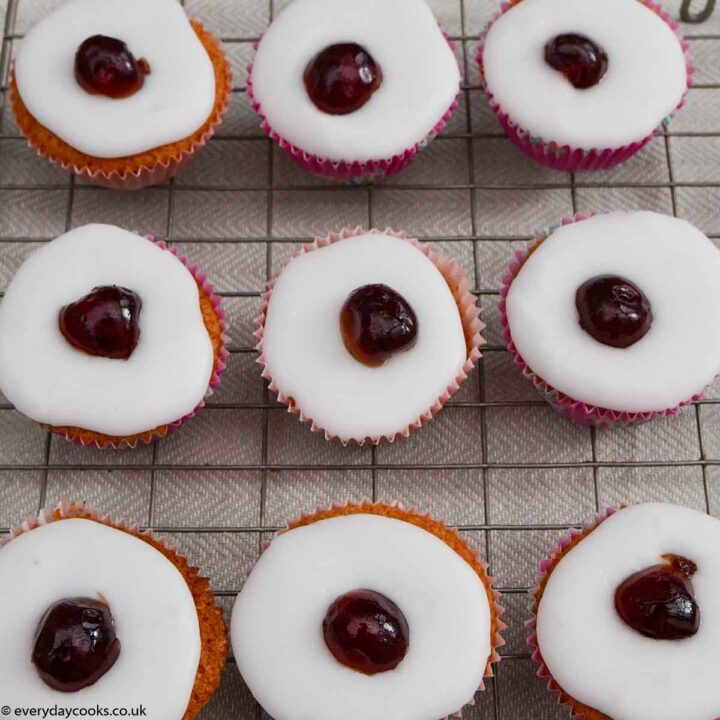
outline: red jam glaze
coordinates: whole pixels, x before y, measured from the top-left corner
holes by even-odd
[[[77,349],[89,355],[115,359],[128,359],[137,345],[140,334],[138,319],[142,304],[138,295],[132,291],[118,286],[95,287],[92,292],[75,302],[62,308],[59,315],[59,329],[67,341]]]
[[[150,73],[150,67],[145,59],[136,60],[125,43],[117,39],[97,34],[85,40],[77,50],[75,58],[75,78],[79,85],[90,94],[99,94],[115,99],[120,99],[132,95],[141,89],[146,75]]]
[[[600,343],[618,348],[627,348],[641,340],[651,328],[653,320],[651,305],[644,293],[634,284],[628,280],[617,276],[603,275],[588,280],[576,291],[576,305],[581,327]]]
[[[662,640],[679,640],[693,636],[698,632],[700,621],[700,610],[695,600],[691,577],[697,570],[696,565],[688,559],[673,555],[664,555],[666,563],[652,566],[629,577],[617,589],[615,595],[615,607],[622,620],[636,631],[647,637]]]
[[[344,43],[328,46],[311,60],[304,73],[304,81],[307,93],[312,101],[322,112],[334,115],[343,115],[355,112],[368,102],[373,94],[381,86],[383,77],[381,70],[371,55],[362,47],[354,43]]]
[[[607,71],[608,65],[608,57],[604,50],[586,36],[575,34],[564,34],[556,37],[547,43],[545,47],[545,61],[553,68],[561,72],[576,89],[587,89],[595,86],[601,81]]]
[[[360,589],[340,596],[330,605],[323,622],[323,634],[326,645],[337,661],[350,668],[367,675],[372,675],[394,669],[405,658],[409,645],[409,628],[405,616],[394,602],[382,594],[367,589]]]
[[[341,309],[340,318],[341,333],[347,350],[360,362],[371,367],[381,366],[396,354],[411,349],[417,341],[418,322],[413,309],[405,299],[390,287],[380,284],[361,286],[350,294]]]
[[[41,620],[36,632],[32,660],[41,679],[50,687],[61,692],[75,692],[94,684],[112,668],[120,653],[120,642],[116,636],[113,618],[110,609],[106,603],[91,598],[76,597],[59,600],[48,609]]]

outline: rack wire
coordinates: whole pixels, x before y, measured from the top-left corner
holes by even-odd
[[[165,238],[197,262],[218,285],[231,321],[231,357],[221,388],[198,417],[160,444],[132,451],[105,454],[69,446],[20,417],[0,396],[0,534],[23,518],[60,499],[82,497],[101,510],[132,519],[174,538],[210,579],[220,602],[227,612],[262,544],[285,520],[316,505],[365,497],[401,501],[437,515],[465,533],[490,563],[504,595],[511,627],[499,673],[465,717],[522,720],[566,717],[533,674],[522,631],[536,563],[561,533],[608,505],[657,498],[720,513],[720,384],[677,418],[641,427],[600,431],[573,426],[555,414],[519,376],[502,344],[496,310],[501,270],[534,231],[573,211],[648,208],[683,216],[720,240],[720,69],[720,19],[684,27],[700,72],[686,109],[647,149],[620,169],[596,174],[575,175],[539,169],[512,148],[494,121],[480,88],[474,60],[478,32],[498,7],[493,0],[435,0],[431,3],[454,42],[465,73],[461,105],[445,132],[397,179],[373,186],[348,188],[297,171],[260,131],[245,96],[245,69],[254,40],[287,0],[185,0],[186,9],[222,38],[236,71],[230,114],[218,135],[185,173],[162,187],[128,195],[90,187],[50,167],[24,145],[10,114],[7,81],[15,52],[28,28],[60,0],[0,0],[3,40],[0,55],[0,292],[24,258],[40,244],[86,221],[106,221]],[[294,247],[318,234],[354,225],[392,226],[429,241],[461,262],[474,279],[489,338],[480,367],[429,427],[390,447],[342,448],[311,434],[274,401],[261,380],[250,333],[264,283]],[[231,657],[221,688],[203,718],[260,718],[262,713],[245,689]],[[671,0],[669,7],[678,15],[681,0]]]

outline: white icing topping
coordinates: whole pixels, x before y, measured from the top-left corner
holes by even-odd
[[[191,273],[174,255],[142,237],[110,225],[87,225],[65,234],[40,249],[23,264],[11,282],[0,307],[0,388],[17,409],[36,421],[54,426],[73,426],[110,435],[127,436],[178,420],[196,408],[206,393],[213,366],[213,348],[201,315],[197,285]],[[58,327],[59,312],[64,306],[82,298],[97,286],[117,285],[137,292],[142,302],[139,342],[127,361],[90,356],[74,348],[65,340]]]
[[[431,11],[423,0],[295,0],[272,24],[261,40],[255,57],[252,77],[254,92],[271,127],[280,135],[305,152],[335,161],[364,161],[390,158],[424,140],[451,105],[459,90],[460,75],[456,60]],[[348,115],[334,116],[320,111],[309,98],[304,86],[303,75],[310,61],[328,45],[352,41],[365,48],[380,66],[383,76],[383,84],[362,108]]]
[[[487,87],[501,107],[519,127],[546,141],[583,148],[617,148],[640,140],[652,133],[677,106],[687,88],[687,69],[680,42],[668,25],[638,0],[524,0],[494,22],[487,34],[483,56]],[[589,89],[577,90],[563,75],[544,61],[544,47],[552,38],[565,33],[584,34],[606,51],[609,61],[607,72],[599,84]]]
[[[662,504],[645,504],[626,508],[606,520],[562,559],[551,574],[539,606],[537,621],[538,641],[545,664],[561,687],[574,698],[616,720],[714,720],[720,716],[720,693],[717,684],[715,659],[720,651],[720,522],[700,512],[677,506]],[[614,607],[614,594],[619,584],[635,573],[663,562],[663,554],[675,554],[692,560],[699,567],[691,582],[701,615],[699,632],[695,636],[678,641],[656,640],[644,637],[621,620]]]
[[[77,150],[98,158],[116,158],[138,154],[189,137],[203,125],[211,113],[215,99],[215,79],[211,61],[177,0],[67,0],[63,5],[33,28],[23,40],[16,61],[16,75],[19,92],[30,113],[44,126]],[[88,93],[77,82],[74,75],[74,59],[78,48],[84,40],[99,33],[124,41],[137,60],[145,57],[151,69],[141,90],[128,98],[114,99]]]
[[[315,720],[387,720],[437,720],[456,711],[469,702],[480,685],[490,653],[490,609],[484,585],[470,565],[436,536],[411,524],[379,516],[362,514],[328,519],[279,535],[259,560],[238,597],[232,614],[231,641],[240,671],[254,696],[268,713],[277,720],[308,718]],[[322,620],[335,597],[360,588],[375,590],[393,600],[405,615],[410,631],[408,654],[394,670],[369,676],[356,672],[337,662],[323,642]]]
[[[199,621],[191,592],[179,571],[162,554],[146,543],[126,533],[89,520],[69,519],[48,524],[21,535],[0,550],[0,672],[3,704],[13,707],[58,707],[67,708],[104,706],[129,708],[143,704],[152,720],[177,720],[182,717],[189,701],[200,657]],[[63,693],[52,689],[41,680],[31,660],[35,632],[45,611],[58,600],[76,596],[97,598],[99,593],[106,599],[113,616],[122,651],[113,667],[93,685],[74,693]]]
[[[465,363],[466,345],[457,305],[442,274],[424,254],[407,241],[384,235],[371,234],[348,238],[294,258],[285,268],[275,284],[268,306],[264,337],[264,352],[268,370],[282,393],[295,399],[297,406],[321,427],[344,439],[361,439],[400,432],[429,409],[455,379]],[[364,285],[377,283],[386,284],[406,299],[415,311],[418,324],[417,342],[411,350],[394,355],[383,367],[367,367],[356,360],[345,347],[340,330],[339,318],[343,303],[352,291]]]
[[[513,341],[524,360],[535,373],[553,387],[575,399],[599,407],[628,412],[660,411],[674,407],[700,393],[720,370],[720,253],[710,240],[687,222],[650,212],[615,212],[561,227],[553,232],[530,256],[511,285],[507,300],[507,316]],[[587,280],[603,274],[618,275],[635,283],[650,301],[654,323],[643,339],[624,350],[600,343],[580,327],[575,301],[576,290]]]

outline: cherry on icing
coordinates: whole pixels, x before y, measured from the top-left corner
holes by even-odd
[[[380,86],[383,78],[381,69],[366,49],[356,43],[342,43],[326,47],[311,60],[304,73],[304,81],[307,93],[314,104],[323,112],[334,115],[343,115],[355,112],[368,102],[373,94]]]
[[[128,359],[137,345],[140,334],[138,319],[142,304],[138,295],[132,291],[118,286],[97,287],[90,293],[79,300],[62,308],[59,315],[59,329],[67,341],[76,348],[90,355],[114,359]]]
[[[590,279],[578,288],[575,301],[581,327],[600,343],[618,348],[627,348],[641,340],[651,328],[653,317],[650,301],[637,286],[625,278],[609,275],[602,275]]]
[[[107,604],[99,600],[81,597],[74,597],[58,601],[46,611],[37,628],[32,655],[32,660],[41,679],[50,687],[61,692],[75,692],[94,684],[112,668],[120,653],[120,642],[116,636],[113,617]]]
[[[409,645],[409,628],[405,616],[395,603],[384,595],[371,590],[359,589],[340,596],[330,605],[323,622],[323,634],[326,645],[337,661],[350,668],[367,675],[372,675],[394,669],[405,658]]]
[[[360,362],[371,367],[381,366],[395,354],[411,349],[417,341],[418,322],[413,309],[404,298],[391,288],[382,284],[373,284],[360,287],[350,294],[341,309],[340,318],[341,333],[347,350]]]
[[[588,37],[573,33],[558,35],[545,45],[545,61],[552,67],[562,73],[573,86],[578,89],[588,89],[598,84],[604,76],[608,67],[608,57],[604,50]]]
[[[145,75],[150,73],[150,66],[145,59],[136,60],[124,42],[115,38],[101,35],[96,35],[85,40],[79,47],[75,56],[75,78],[79,85],[89,93],[102,95],[116,99],[124,98],[134,94],[144,85]]]
[[[639,633],[650,638],[664,640],[678,640],[693,636],[698,632],[700,621],[700,610],[695,599],[692,583],[690,579],[697,570],[696,565],[688,559],[673,555],[664,555],[666,563],[652,566],[629,577],[617,589],[615,595],[615,607],[622,620]]]

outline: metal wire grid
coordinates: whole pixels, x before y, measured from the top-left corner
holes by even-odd
[[[681,125],[655,140],[631,172],[584,176],[539,172],[510,150],[484,104],[474,67],[477,28],[496,9],[492,0],[435,0],[434,6],[455,41],[467,74],[459,117],[416,164],[422,172],[408,171],[386,186],[345,188],[291,171],[267,139],[248,124],[213,141],[228,149],[251,142],[266,159],[265,172],[217,184],[201,174],[191,183],[179,177],[163,189],[143,193],[165,198],[163,218],[153,213],[154,232],[181,246],[210,247],[217,256],[228,244],[237,255],[257,253],[265,281],[294,245],[312,238],[308,223],[295,214],[277,230],[278,207],[292,192],[340,206],[323,232],[348,224],[384,225],[389,207],[400,208],[411,198],[409,221],[422,212],[416,198],[467,198],[469,210],[459,233],[439,231],[455,221],[442,207],[427,219],[427,230],[412,233],[462,255],[467,269],[474,273],[491,340],[480,368],[438,419],[399,448],[327,449],[257,386],[240,401],[218,398],[176,437],[137,452],[102,455],[69,449],[17,416],[7,402],[0,403],[0,533],[23,517],[68,494],[85,496],[101,509],[130,516],[176,538],[207,575],[227,611],[261,543],[286,517],[316,504],[362,497],[399,499],[445,517],[476,543],[496,574],[509,611],[509,643],[497,675],[468,716],[490,718],[564,718],[536,680],[522,643],[522,626],[534,564],[559,533],[608,504],[645,499],[667,499],[718,512],[720,496],[719,387],[677,419],[638,429],[598,432],[572,427],[517,385],[500,338],[493,309],[498,299],[497,277],[486,282],[488,256],[501,252],[489,265],[500,267],[513,249],[529,238],[532,225],[518,219],[519,233],[489,228],[485,215],[513,214],[513,202],[524,192],[566,193],[568,202],[535,209],[552,223],[561,213],[610,206],[641,207],[667,197],[666,211],[689,218],[720,239],[720,228],[692,216],[712,215],[703,202],[678,195],[701,189],[712,200],[720,196],[720,173],[710,166],[720,158],[720,126],[707,129],[712,107],[701,106],[699,129]],[[99,220],[122,223],[123,215],[102,215],[112,202],[131,209],[119,196],[43,170],[12,126],[7,99],[7,77],[14,47],[23,38],[18,19],[25,9],[34,20],[58,0],[10,0],[5,10],[0,70],[0,265],[6,280],[34,245],[87,220],[87,204],[98,203]],[[225,193],[259,202],[265,230],[231,234],[198,243],[181,208]],[[247,12],[267,23],[278,8],[278,0],[186,0],[189,13],[218,27],[230,56],[245,60],[257,34],[225,37],[223,21],[230,15],[242,19]],[[219,293],[242,310],[242,343],[234,332],[229,373],[257,373],[247,326],[261,289],[239,279]],[[261,716],[230,662],[222,688],[203,716],[252,718]],[[194,427],[206,440],[244,415],[251,417],[222,440],[224,449],[252,437],[253,452],[225,453],[220,460],[191,443]],[[466,180],[440,183],[434,177],[443,151],[465,145]],[[691,27],[687,35],[704,58],[720,60],[720,22]],[[37,230],[28,217],[45,212],[37,197],[65,194],[63,216]],[[720,89],[720,73],[708,67],[690,97]],[[684,162],[703,166],[701,181],[675,171],[679,151]],[[709,141],[702,156],[691,156],[683,138]],[[490,169],[483,165],[487,147],[501,157]],[[503,175],[503,163],[520,163],[518,175]],[[290,455],[277,454],[277,442],[294,443]],[[246,89],[241,83],[233,96],[241,103]],[[163,447],[171,443],[176,455],[164,453]],[[297,446],[309,448],[300,461]],[[500,179],[487,180],[488,168]]]

